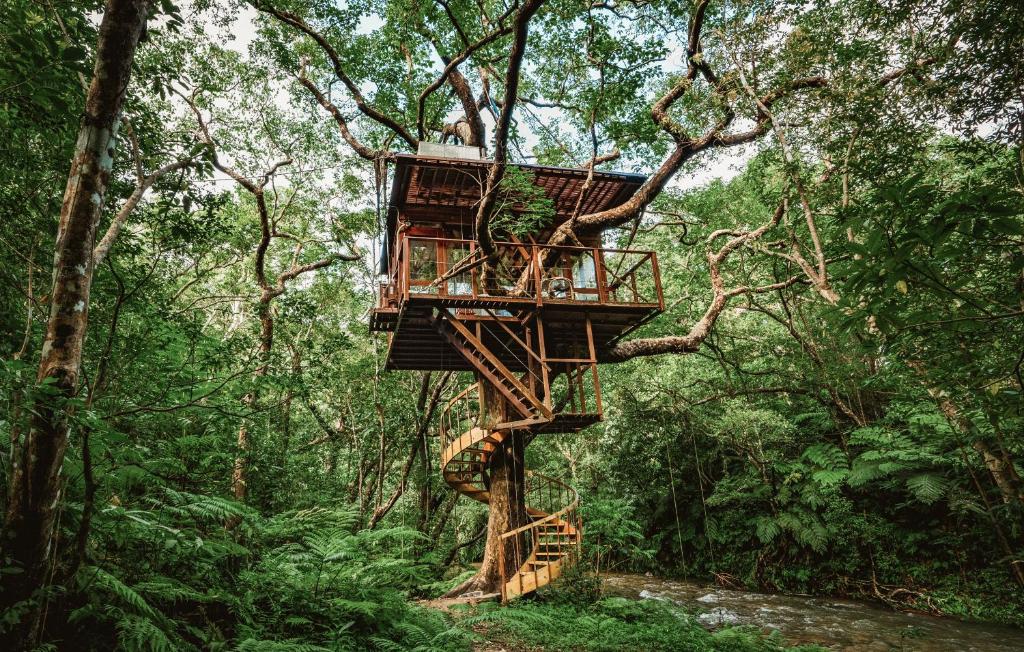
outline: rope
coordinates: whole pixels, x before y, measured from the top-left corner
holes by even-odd
[[[707,532],[708,514],[706,506],[706,501],[703,486],[702,473],[699,460],[695,438],[695,435],[691,435],[691,440],[693,444],[693,448],[697,473],[698,485],[700,490],[704,517],[704,529],[713,568],[717,568],[717,564],[715,560],[714,547],[712,541]]]
[[[672,495],[677,532],[677,537],[679,544],[680,557],[685,565],[685,556],[683,548],[681,530],[676,493],[673,470],[669,447],[667,441],[665,447],[669,473],[670,477],[670,484]]]

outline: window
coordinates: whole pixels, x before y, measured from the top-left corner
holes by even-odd
[[[428,285],[439,276],[438,269],[437,242],[432,240],[421,240],[410,237],[409,248],[409,271],[411,285]],[[416,292],[415,288],[409,289]]]

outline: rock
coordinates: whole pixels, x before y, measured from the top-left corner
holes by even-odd
[[[706,626],[713,627],[738,623],[740,619],[739,615],[722,607],[719,607],[698,616],[698,620]]]
[[[707,603],[715,603],[719,601],[719,596],[713,593],[710,593],[696,599],[698,602]]]
[[[642,599],[651,599],[665,601],[673,601],[668,598],[664,596],[656,594],[645,589],[640,591],[639,596]]]

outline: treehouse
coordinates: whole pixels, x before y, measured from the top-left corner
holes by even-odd
[[[582,536],[575,491],[558,480],[522,470],[522,449],[538,434],[578,431],[602,419],[602,406],[597,366],[619,340],[664,309],[657,259],[654,252],[603,248],[600,233],[568,247],[548,245],[549,236],[570,218],[620,205],[646,180],[643,175],[595,171],[588,185],[588,170],[534,165],[508,166],[491,221],[492,251],[487,256],[475,231],[476,211],[491,163],[481,158],[477,147],[424,145],[419,154],[395,157],[380,270],[379,301],[371,313],[370,329],[388,332],[387,368],[399,370],[441,370],[471,372],[475,382],[458,390],[440,411],[441,468],[447,483],[462,494],[490,505],[505,512],[505,531],[487,544],[481,578],[491,570],[492,581],[479,580],[474,588],[499,593],[503,600],[533,591],[554,579],[575,558]],[[509,477],[501,486],[505,496],[497,496],[497,476]]]

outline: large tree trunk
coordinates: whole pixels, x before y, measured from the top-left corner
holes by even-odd
[[[4,574],[3,607],[25,599],[47,582],[54,551],[53,533],[60,495],[60,470],[68,440],[70,409],[65,401],[75,396],[78,387],[83,345],[86,333],[90,290],[94,271],[93,246],[111,173],[116,135],[135,51],[145,26],[150,4],[144,0],[108,0],[100,27],[94,75],[88,93],[59,221],[55,251],[51,309],[38,372],[38,382],[50,382],[53,393],[37,400],[31,426],[11,474],[10,495],[2,543],[3,555],[23,572]]]
[[[524,463],[525,433],[517,432],[508,436],[500,447],[491,455],[488,470],[490,480],[489,493],[490,497],[486,544],[482,564],[477,574],[448,593],[448,597],[455,597],[469,592],[500,593],[502,572],[500,565],[504,561],[504,576],[506,580],[515,574],[529,552],[516,545],[514,536],[505,540],[499,539],[502,535],[529,522],[525,504],[525,472]],[[485,382],[481,381],[486,424],[491,425],[508,421],[509,407],[505,399]]]

